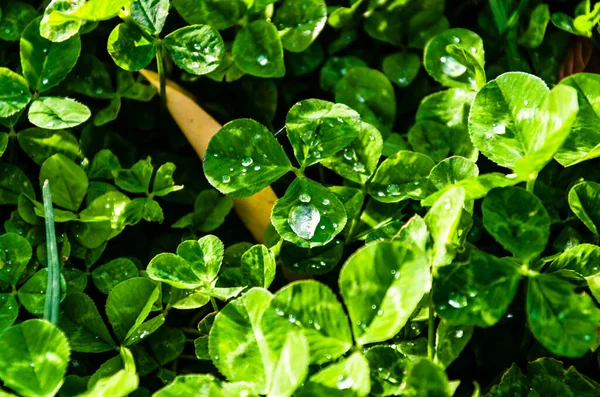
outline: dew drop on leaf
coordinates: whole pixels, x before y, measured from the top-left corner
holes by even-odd
[[[300,237],[308,240],[312,238],[320,221],[321,215],[315,206],[311,204],[306,204],[304,205],[300,205],[293,207],[289,214],[288,222],[292,230]]]
[[[299,200],[304,203],[307,203],[311,201],[311,197],[307,194],[305,193],[303,193],[299,195]]]
[[[443,65],[442,68],[444,73],[451,77],[458,77],[465,73],[467,69],[466,67],[458,62],[452,57],[448,56],[449,57],[443,57],[439,58]]]
[[[253,159],[251,157],[247,157],[242,160],[242,165],[245,167],[249,166],[253,163]]]

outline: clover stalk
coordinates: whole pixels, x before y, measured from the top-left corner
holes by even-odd
[[[43,187],[43,202],[45,219],[48,271],[48,278],[44,309],[44,319],[56,326],[58,324],[60,297],[60,270],[57,245],[53,211],[49,181],[45,180]]]
[[[160,101],[161,115],[165,113],[166,109],[166,94],[167,96],[166,87],[166,77],[164,67],[164,62],[162,50],[162,42],[160,39],[156,39],[156,53],[157,71],[159,76],[160,94]]]

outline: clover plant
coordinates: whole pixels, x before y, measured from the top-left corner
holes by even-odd
[[[10,1],[0,1],[0,396],[357,396],[596,396],[600,394],[600,177],[596,171],[600,150],[600,75],[591,73],[564,73],[564,56],[581,42],[596,49],[600,6],[591,2],[395,0],[72,0]],[[178,129],[183,122],[202,132],[194,110],[166,92],[168,80],[221,123],[200,159]],[[257,243],[233,210],[270,187],[279,197],[252,210],[270,210],[271,223]],[[159,92],[137,71],[157,70]]]

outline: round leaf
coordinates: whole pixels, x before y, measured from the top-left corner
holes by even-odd
[[[347,216],[343,205],[337,197],[322,185],[305,178],[296,178],[288,188],[284,196],[276,201],[272,213],[272,223],[279,234],[284,240],[289,241],[301,247],[310,248],[327,244],[338,234],[343,230],[347,220]]]
[[[117,285],[123,281],[133,278],[138,277],[139,273],[137,268],[133,262],[126,258],[117,258],[106,263],[94,269],[92,275],[93,282],[97,289],[103,293],[108,294]]]
[[[43,185],[45,179],[49,181],[51,194],[53,203],[68,210],[74,211],[78,210],[87,192],[88,184],[88,179],[83,169],[68,158],[61,154],[55,154],[44,161],[40,170],[40,185]]]
[[[350,70],[355,67],[366,67],[367,65],[362,59],[352,56],[345,57],[330,57],[321,69],[320,76],[320,85],[323,90],[333,92],[337,84],[348,72]]]
[[[81,42],[78,34],[67,40],[57,43],[52,42],[44,38],[40,34],[40,17],[28,25],[20,39],[20,56],[23,69],[23,74],[32,89],[41,92],[45,91],[59,84],[69,73],[76,63],[81,49]]]
[[[73,134],[65,130],[46,130],[38,128],[31,128],[19,132],[17,136],[20,146],[36,163],[40,165],[48,158],[55,154],[60,153],[72,160],[77,159],[81,154],[78,140]]]
[[[114,28],[110,34],[108,39],[107,48],[110,55],[118,66],[128,71],[137,71],[147,66],[156,54],[156,45],[154,41],[150,41],[144,36],[139,28],[133,24],[121,23]]]
[[[42,97],[34,101],[31,105],[28,112],[28,117],[30,122],[40,128],[53,129],[61,129],[74,127],[88,120],[91,115],[91,113],[88,107],[70,98],[54,97]]]
[[[30,22],[38,16],[37,12],[33,6],[27,3],[19,1],[10,1],[2,5],[2,14],[0,20],[0,39],[7,41],[18,41],[23,31]]]
[[[260,191],[286,173],[291,169],[291,165],[285,153],[277,141],[265,127],[257,122],[249,119],[238,119],[224,125],[211,140],[208,146],[204,166],[204,172],[209,182],[222,193],[239,198],[250,196]]]
[[[20,395],[28,397],[39,396],[52,396],[57,393],[63,382],[69,360],[70,351],[68,341],[64,334],[47,321],[34,319],[23,322],[4,331],[0,336],[0,343],[3,347],[0,351],[0,377],[5,385],[17,391]]]
[[[301,52],[307,49],[320,33],[324,27],[327,19],[327,6],[323,0],[306,0],[299,2],[296,0],[285,0],[277,9],[273,21],[280,33],[281,40],[285,49],[292,52]]]
[[[153,35],[158,35],[162,30],[168,14],[169,8],[169,0],[142,0],[138,1],[134,1],[130,7],[130,14],[135,23],[147,32]]]
[[[393,83],[402,88],[409,86],[416,77],[420,69],[421,61],[418,55],[408,52],[400,52],[389,55],[384,58],[382,67],[385,74],[390,80]]]
[[[453,156],[443,160],[431,169],[429,176],[429,180],[436,188],[441,189],[447,186],[453,185],[461,180],[472,177],[477,177],[479,174],[479,169],[475,163],[463,157],[457,156]]]
[[[233,44],[232,50],[235,62],[241,70],[249,74],[260,77],[282,77],[285,73],[285,66],[283,60],[283,49],[280,37],[274,25],[264,20],[258,20],[250,23],[240,30],[235,37]]]
[[[32,256],[32,247],[27,239],[15,233],[7,233],[0,236],[0,280],[14,286],[18,282],[25,270]]]
[[[192,25],[177,30],[164,37],[163,44],[169,55],[175,64],[187,72],[196,75],[203,75],[209,73],[218,67],[224,55],[225,47],[222,39],[218,31],[210,26],[206,25]]]
[[[4,67],[0,67],[0,118],[8,117],[16,113],[25,107],[29,103],[31,96],[26,80],[19,75]]]

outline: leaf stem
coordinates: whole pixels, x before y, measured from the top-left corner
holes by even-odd
[[[215,300],[213,297],[210,297],[211,304],[215,312],[218,312],[219,310],[219,309]]]
[[[526,190],[533,194],[534,192],[535,183],[537,178],[531,178],[527,180],[526,185]]]
[[[161,115],[164,115],[166,112],[166,95],[167,97],[166,88],[166,77],[164,67],[164,63],[162,49],[162,42],[160,39],[156,39],[156,54],[157,68],[157,72],[159,76],[160,92],[160,101]]]
[[[49,184],[49,180],[45,180],[43,187],[43,200],[46,231],[47,257],[48,267],[48,278],[45,301],[44,312],[44,318],[56,326],[58,324],[60,295],[60,271],[54,221],[54,217]]]
[[[429,292],[428,303],[428,310],[429,314],[428,321],[428,343],[427,345],[428,357],[433,360],[435,355],[435,315],[433,299],[432,287]]]

